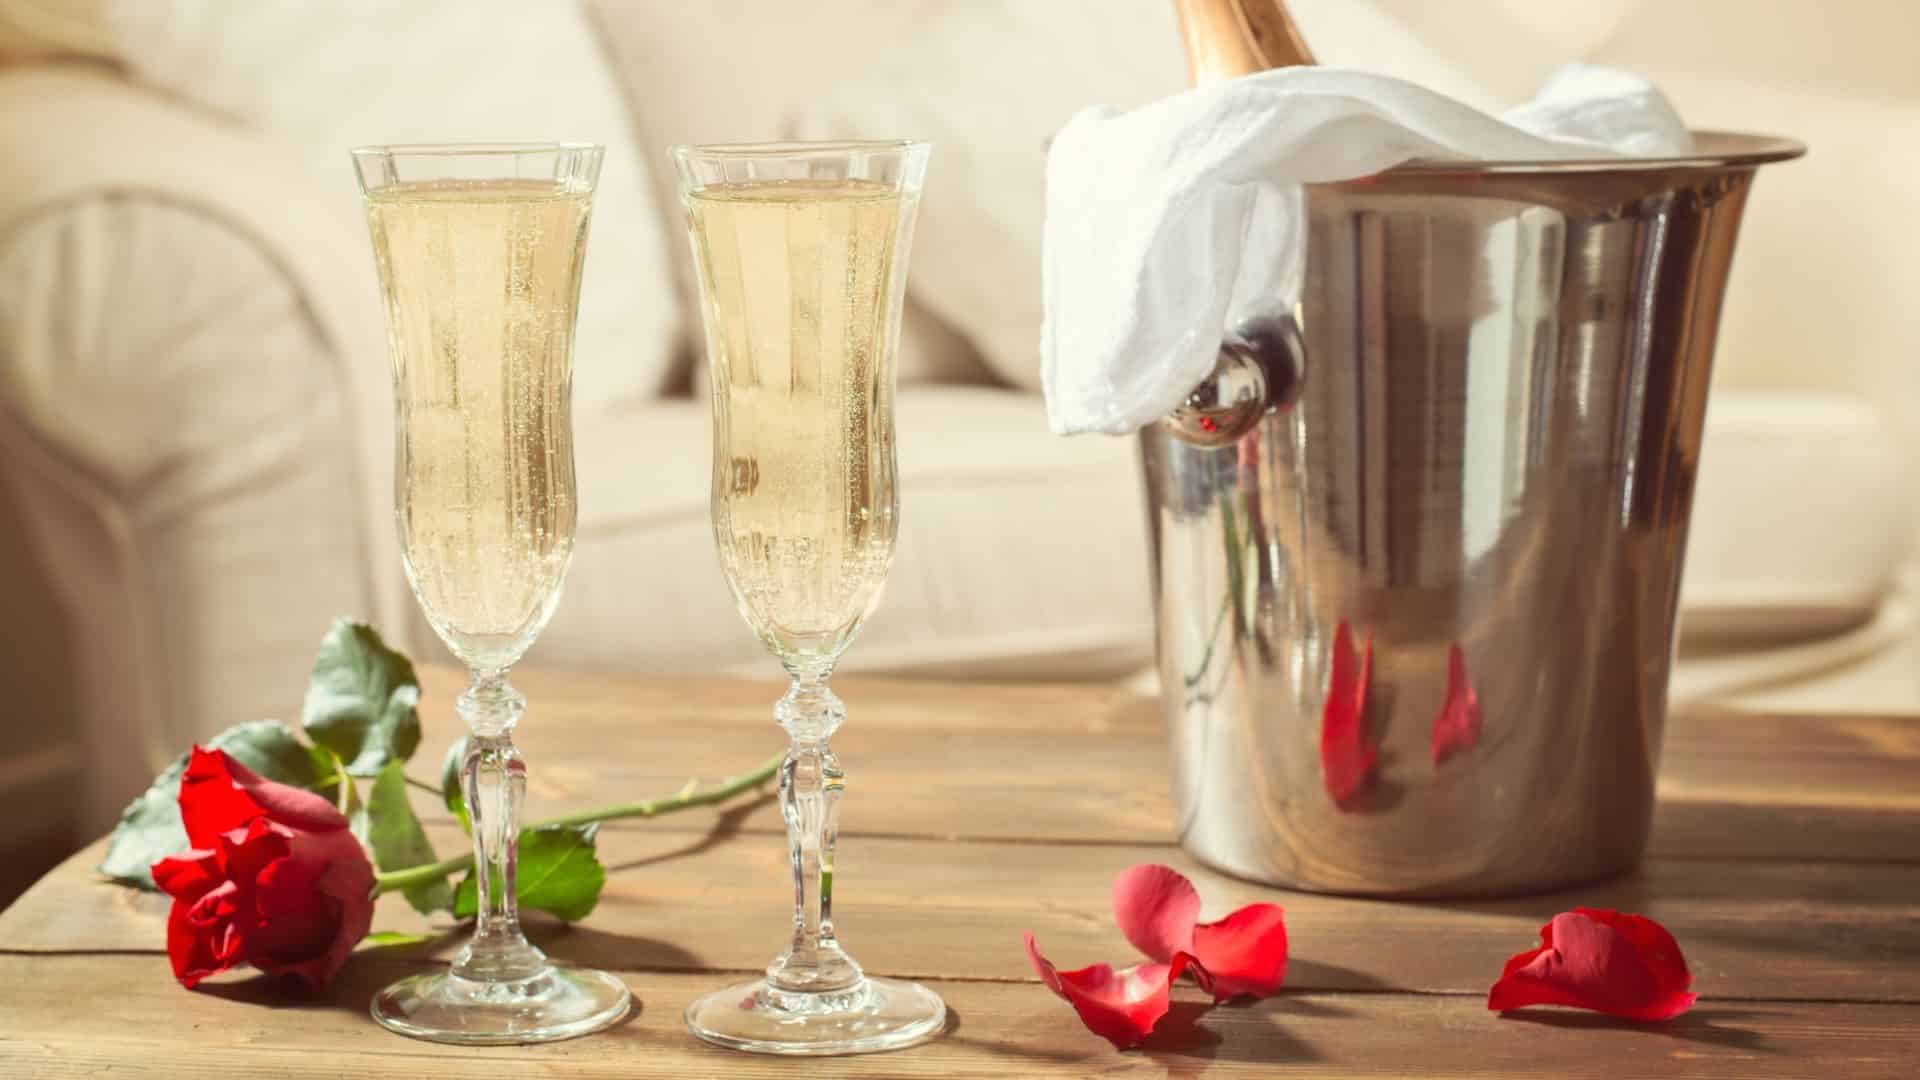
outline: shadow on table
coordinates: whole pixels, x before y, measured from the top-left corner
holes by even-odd
[[[1271,998],[1210,1007],[1203,1001],[1178,1001],[1143,1047],[1142,1052],[1166,1068],[1170,1077],[1203,1075],[1207,1063],[1217,1059],[1245,1063],[1300,1065],[1327,1061],[1319,1049],[1289,1030],[1289,1020],[1299,1017],[1339,1018],[1352,1013],[1324,995],[1305,997],[1282,993]],[[1655,1025],[1595,1014],[1539,1011],[1507,1014],[1501,1022],[1577,1031],[1618,1031],[1640,1037],[1661,1038],[1758,1054],[1779,1053],[1764,1033],[1737,1025],[1737,1021],[1777,1015],[1766,1008],[1701,1007],[1673,1020]],[[1250,1027],[1258,1027],[1257,1038],[1248,1038]]]
[[[1200,1076],[1209,1063],[1216,1060],[1279,1065],[1316,1063],[1326,1060],[1316,1048],[1286,1029],[1290,1017],[1340,1018],[1352,1014],[1321,991],[1308,996],[1284,990],[1266,999],[1244,998],[1221,1004],[1207,1002],[1196,988],[1182,983],[1169,1010],[1137,1052],[1166,1068],[1170,1077]],[[1316,961],[1294,960],[1289,965],[1291,974],[1307,974],[1316,984],[1331,982],[1358,989],[1382,988],[1379,980],[1358,971]],[[1226,1038],[1233,1029],[1259,1028],[1259,1038]]]
[[[1287,1029],[1288,1018],[1301,1015],[1342,1016],[1348,1011],[1322,998],[1315,1001],[1284,992],[1263,1000],[1245,999],[1220,1005],[1199,1001],[1176,1001],[1141,1051],[1167,1069],[1169,1077],[1202,1076],[1208,1063],[1216,1060],[1279,1065],[1311,1064],[1326,1060],[1319,1050]],[[1230,1028],[1244,1029],[1259,1026],[1259,1038],[1237,1037],[1228,1042],[1225,1032]]]
[[[1558,891],[1495,899],[1407,901],[1407,905],[1480,914],[1519,916],[1543,926],[1557,913],[1581,906],[1641,913],[1665,922],[1688,952],[1708,956],[1713,949],[1734,949],[1753,954],[1816,957],[1825,963],[1897,978],[1897,958],[1908,943],[1913,906],[1911,866],[1860,864],[1847,873],[1831,873],[1778,861],[1748,860],[1729,863],[1734,872],[1710,872],[1718,867],[1687,860],[1651,860],[1614,878]],[[1715,907],[1734,903],[1749,909],[1744,918],[1727,919]],[[1826,913],[1822,918],[1806,918],[1807,911]],[[1532,942],[1516,939],[1515,951]]]
[[[1619,1030],[1757,1053],[1778,1053],[1764,1034],[1750,1029],[1728,1025],[1728,1021],[1777,1015],[1767,1010],[1735,1007],[1701,1007],[1668,1021],[1653,1024],[1590,1013],[1547,1011],[1523,1011],[1503,1014],[1502,1023],[1527,1024],[1556,1029],[1594,1031]]]
[[[1084,1044],[1078,1047],[1064,1046],[1059,1050],[1015,1043],[1011,1035],[1002,1038],[986,1037],[970,1037],[964,1034],[964,1022],[960,1013],[949,1005],[946,1024],[939,1041],[975,1047],[987,1053],[1034,1063],[1061,1064],[1084,1062],[1089,1056]]]
[[[1306,1064],[1326,1060],[1318,1050],[1286,1029],[1290,1017],[1340,1018],[1351,1014],[1323,991],[1302,993],[1285,990],[1265,999],[1244,998],[1216,1005],[1203,1000],[1176,1000],[1141,1051],[1168,1069],[1170,1077],[1199,1075],[1208,1061],[1221,1060],[1275,1064]],[[1335,985],[1358,990],[1386,988],[1380,980],[1353,969],[1306,959],[1289,960],[1289,976],[1315,986]],[[1223,1031],[1259,1026],[1259,1039],[1237,1038],[1229,1045]]]
[[[678,847],[606,867],[609,874],[644,868],[704,853],[739,833],[744,822],[757,810],[775,801],[776,793],[766,790],[743,802],[730,805],[718,813],[707,831],[689,842]]]
[[[1528,915],[1544,922],[1556,913],[1576,906],[1642,911],[1654,906],[1733,901],[1761,910],[1768,904],[1795,905],[1816,904],[1901,913],[1911,908],[1910,863],[1850,863],[1850,873],[1833,873],[1817,865],[1801,865],[1798,860],[1743,858],[1722,860],[1650,856],[1638,866],[1613,877],[1557,890],[1496,898],[1416,899],[1401,901],[1411,906],[1489,914]]]
[[[1378,977],[1356,969],[1300,957],[1288,957],[1285,987],[1320,993],[1400,989]],[[1303,998],[1295,1000],[1296,1006],[1310,1008],[1314,1003]]]
[[[644,936],[610,932],[576,924],[528,920],[525,926],[529,939],[561,966],[603,967],[610,966],[621,971],[692,971],[701,969],[699,957],[677,944]]]
[[[276,1009],[337,1009],[364,1015],[375,995],[390,983],[414,974],[445,970],[448,958],[434,954],[439,947],[464,941],[471,930],[469,925],[448,926],[440,936],[417,945],[367,950],[353,956],[323,992],[315,993],[293,978],[260,975],[238,980],[201,983],[199,991],[224,1000]],[[590,967],[603,965],[607,956],[619,955],[622,967],[673,970],[695,967],[694,955],[669,942],[531,918],[524,923],[528,938],[559,965]],[[633,1007],[621,1024],[630,1023],[641,1014],[644,1005],[636,994]]]
[[[229,1001],[275,1009],[340,1009],[364,1013],[374,994],[388,983],[409,975],[441,966],[442,962],[428,957],[423,950],[393,949],[354,956],[341,970],[324,992],[315,993],[293,978],[261,975],[231,981],[203,982],[197,989],[199,993]]]

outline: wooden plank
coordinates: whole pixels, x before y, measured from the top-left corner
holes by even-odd
[[[470,1049],[411,1042],[378,1030],[363,1011],[376,987],[417,967],[401,956],[355,964],[317,1001],[252,979],[189,994],[173,984],[155,957],[0,957],[0,1075],[54,1078],[92,1076],[239,1078],[340,1077],[740,1077],[1251,1077],[1594,1078],[1882,1078],[1907,1077],[1920,1054],[1920,1007],[1891,1005],[1707,1003],[1669,1025],[1637,1026],[1561,1012],[1528,1019],[1494,1017],[1477,997],[1287,994],[1249,1005],[1203,1010],[1198,991],[1184,987],[1162,1033],[1144,1050],[1121,1054],[1081,1029],[1068,1008],[1037,985],[935,982],[955,1016],[945,1037],[907,1052],[828,1061],[785,1061],[709,1048],[684,1032],[679,1017],[690,998],[716,986],[713,976],[625,973],[642,1004],[638,1016],[601,1035],[549,1046]],[[591,963],[599,958],[585,947],[562,958]]]
[[[852,717],[835,742],[849,773],[848,834],[1127,844],[1170,843],[1173,818],[1161,724],[1155,701],[1106,688],[1063,686],[968,686],[848,678],[842,690]],[[1670,725],[1652,853],[1693,858],[1852,859],[1920,862],[1920,717],[1785,717],[1713,712],[1677,716]],[[561,813],[674,791],[690,776],[714,777],[744,769],[781,748],[783,736],[768,718],[778,684],[737,681],[646,680],[536,672],[520,679],[534,706],[517,736],[531,765],[530,814]],[[437,780],[437,763],[460,726],[449,705],[461,682],[450,670],[429,667],[424,673],[426,742],[416,774]],[[776,833],[784,828],[770,803],[728,822],[742,831]],[[711,829],[717,813],[704,811],[630,827]],[[444,810],[422,803],[426,816],[446,821]]]
[[[1164,746],[1156,714],[1132,693],[1090,686],[958,685],[851,679],[835,680],[850,718],[834,742],[849,772],[849,810],[867,809],[890,830],[916,835],[1035,840],[1155,840],[1165,836],[1172,817],[1162,775]],[[785,746],[786,737],[771,720],[772,705],[785,688],[776,683],[727,680],[644,680],[532,672],[515,680],[529,697],[529,712],[515,736],[529,764],[529,814],[551,815],[670,793],[692,776],[715,777],[747,770]],[[450,704],[462,681],[446,669],[423,669],[422,718],[426,736],[413,773],[436,784],[444,750],[462,730]],[[760,831],[783,831],[777,808],[767,804],[736,824]],[[712,811],[674,820],[704,830],[716,819]],[[430,818],[447,821],[444,809],[422,805]],[[1010,770],[1009,761],[1040,764]]]
[[[1193,877],[1213,914],[1259,899],[1286,906],[1294,961],[1288,984],[1301,989],[1483,993],[1507,957],[1535,944],[1537,930],[1553,913],[1578,905],[1644,912],[1665,922],[1684,946],[1703,993],[1734,1000],[1803,998],[1920,1003],[1920,866],[1864,864],[1836,867],[1782,862],[1656,861],[1636,876],[1556,895],[1473,903],[1389,903],[1285,892],[1226,878],[1169,849],[981,843],[949,844],[857,837],[839,849],[835,915],[844,941],[866,964],[912,976],[1024,981],[1033,977],[1020,945],[1022,931],[1032,930],[1053,959],[1065,965],[1126,961],[1132,953],[1113,927],[1108,889],[1116,872],[1139,861],[1168,861]],[[631,830],[601,837],[602,856],[612,871],[600,906],[583,929],[540,928],[540,935],[589,936],[600,942],[602,961],[633,969],[750,971],[764,965],[781,945],[789,918],[784,846],[775,837],[713,837]],[[74,949],[159,950],[164,942],[165,899],[88,880],[88,852],[39,884],[0,920],[0,949],[40,952]],[[422,931],[432,928],[394,897],[382,901],[375,929]],[[436,826],[435,844],[450,851],[458,833]]]
[[[1809,805],[1784,805],[1674,797],[1663,794],[1657,807],[1648,853],[1657,858],[1745,859],[1844,862],[1895,862],[1920,866],[1920,810],[1839,805],[1841,799]]]
[[[1831,804],[1861,808],[1920,809],[1920,716],[1792,716],[1710,711],[1681,714],[1670,721],[1663,745],[1663,793],[1671,797],[1785,805]]]
[[[1039,724],[1051,730],[1099,733],[1116,724],[1157,726],[1156,714],[1136,708],[1146,698],[1123,687],[1102,684],[972,683],[842,676],[833,679],[834,690],[848,703],[849,723],[914,730],[970,730],[1001,732]],[[527,669],[514,672],[513,683],[529,698],[527,728],[539,724],[542,707],[557,709],[556,722],[585,720],[604,731],[649,735],[657,724],[703,728],[760,728],[778,734],[771,717],[774,703],[787,689],[780,679],[686,678],[642,678],[585,672]],[[465,676],[443,666],[421,667],[422,707],[457,727],[451,704],[466,682]]]

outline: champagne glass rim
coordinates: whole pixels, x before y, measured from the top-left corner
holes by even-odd
[[[930,148],[931,142],[909,139],[838,139],[834,140],[782,140],[732,143],[679,144],[669,147],[669,153],[679,159],[694,157],[803,157],[812,155],[833,156],[856,152],[908,152]]]
[[[506,141],[501,142],[447,143],[411,143],[356,146],[350,151],[355,157],[374,156],[500,156],[560,152],[604,152],[602,144],[577,141],[538,141],[520,142]]]

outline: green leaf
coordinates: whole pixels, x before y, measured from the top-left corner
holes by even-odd
[[[340,797],[339,782],[344,781],[351,787],[351,778],[345,774],[341,761],[333,752],[323,747],[308,745],[301,747],[308,756],[310,765],[319,780],[312,790],[338,805]]]
[[[378,634],[368,625],[340,618],[324,638],[313,669],[303,711],[303,726],[314,742],[340,756],[351,775],[367,777],[376,775],[391,762],[408,760],[421,741],[417,709],[419,686],[410,660],[387,647]]]
[[[392,948],[412,946],[433,941],[440,935],[428,933],[413,933],[393,931],[382,931],[368,934],[360,943],[360,948]]]
[[[395,761],[383,768],[368,789],[364,807],[356,809],[350,816],[353,832],[371,849],[377,870],[390,872],[439,861],[409,801],[403,762]],[[452,887],[442,879],[408,887],[403,893],[416,911],[426,914],[451,907],[453,896]]]
[[[463,831],[471,834],[470,819],[464,804],[463,785],[463,769],[469,745],[469,736],[463,735],[451,745],[443,761],[441,780],[443,800],[448,810],[455,815]]]
[[[150,871],[151,863],[189,848],[178,806],[179,785],[190,755],[182,754],[155,779],[150,787],[125,808],[111,838],[109,849],[98,870],[118,882],[148,889],[155,888]],[[333,769],[311,754],[280,721],[262,720],[232,726],[201,745],[225,751],[238,762],[269,780],[322,792],[332,799],[337,783]]]
[[[585,918],[596,905],[607,875],[596,854],[597,825],[551,826],[521,831],[517,867],[517,896],[519,908],[542,910],[570,923]],[[477,915],[477,884],[474,872],[469,872],[456,893],[453,910],[458,919]]]

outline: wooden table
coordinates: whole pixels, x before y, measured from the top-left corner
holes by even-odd
[[[641,1009],[613,1032],[545,1047],[464,1050],[409,1041],[380,1031],[364,1012],[374,988],[452,949],[359,954],[323,999],[304,999],[241,977],[190,994],[173,983],[163,952],[164,899],[97,882],[98,845],[76,855],[0,916],[0,1078],[81,1076],[282,1077],[1241,1076],[1906,1078],[1920,1075],[1920,718],[1699,714],[1676,717],[1668,736],[1653,856],[1638,875],[1565,894],[1489,903],[1398,904],[1283,893],[1209,873],[1172,845],[1161,730],[1153,702],[1111,689],[945,685],[848,679],[840,687],[851,717],[836,744],[850,772],[835,905],[845,942],[872,971],[927,980],[949,1001],[954,1019],[942,1040],[903,1053],[826,1061],[778,1061],[708,1048],[684,1033],[679,1013],[693,995],[764,965],[782,943],[789,896],[778,815],[769,797],[604,829],[600,850],[613,871],[600,907],[581,927],[536,923],[532,935],[557,958],[621,971]],[[1121,1055],[1082,1029],[1067,1006],[1040,987],[1020,947],[1028,928],[1062,966],[1132,959],[1109,916],[1108,887],[1115,872],[1140,861],[1167,861],[1195,877],[1212,913],[1263,896],[1286,904],[1293,948],[1286,992],[1255,1004],[1201,1011],[1198,991],[1186,987],[1150,1048]],[[517,679],[533,703],[520,738],[531,765],[534,815],[676,790],[685,779],[746,769],[780,746],[767,683],[633,680],[529,672]],[[1690,1015],[1661,1026],[1636,1026],[1564,1011],[1499,1017],[1484,1011],[1484,993],[1506,957],[1529,946],[1550,914],[1577,904],[1637,910],[1664,920],[1685,946],[1704,999]],[[430,774],[455,730],[452,674],[429,672],[420,773]],[[419,799],[440,851],[457,850],[460,834],[429,797]],[[416,929],[425,925],[396,898],[382,900],[375,929]]]

